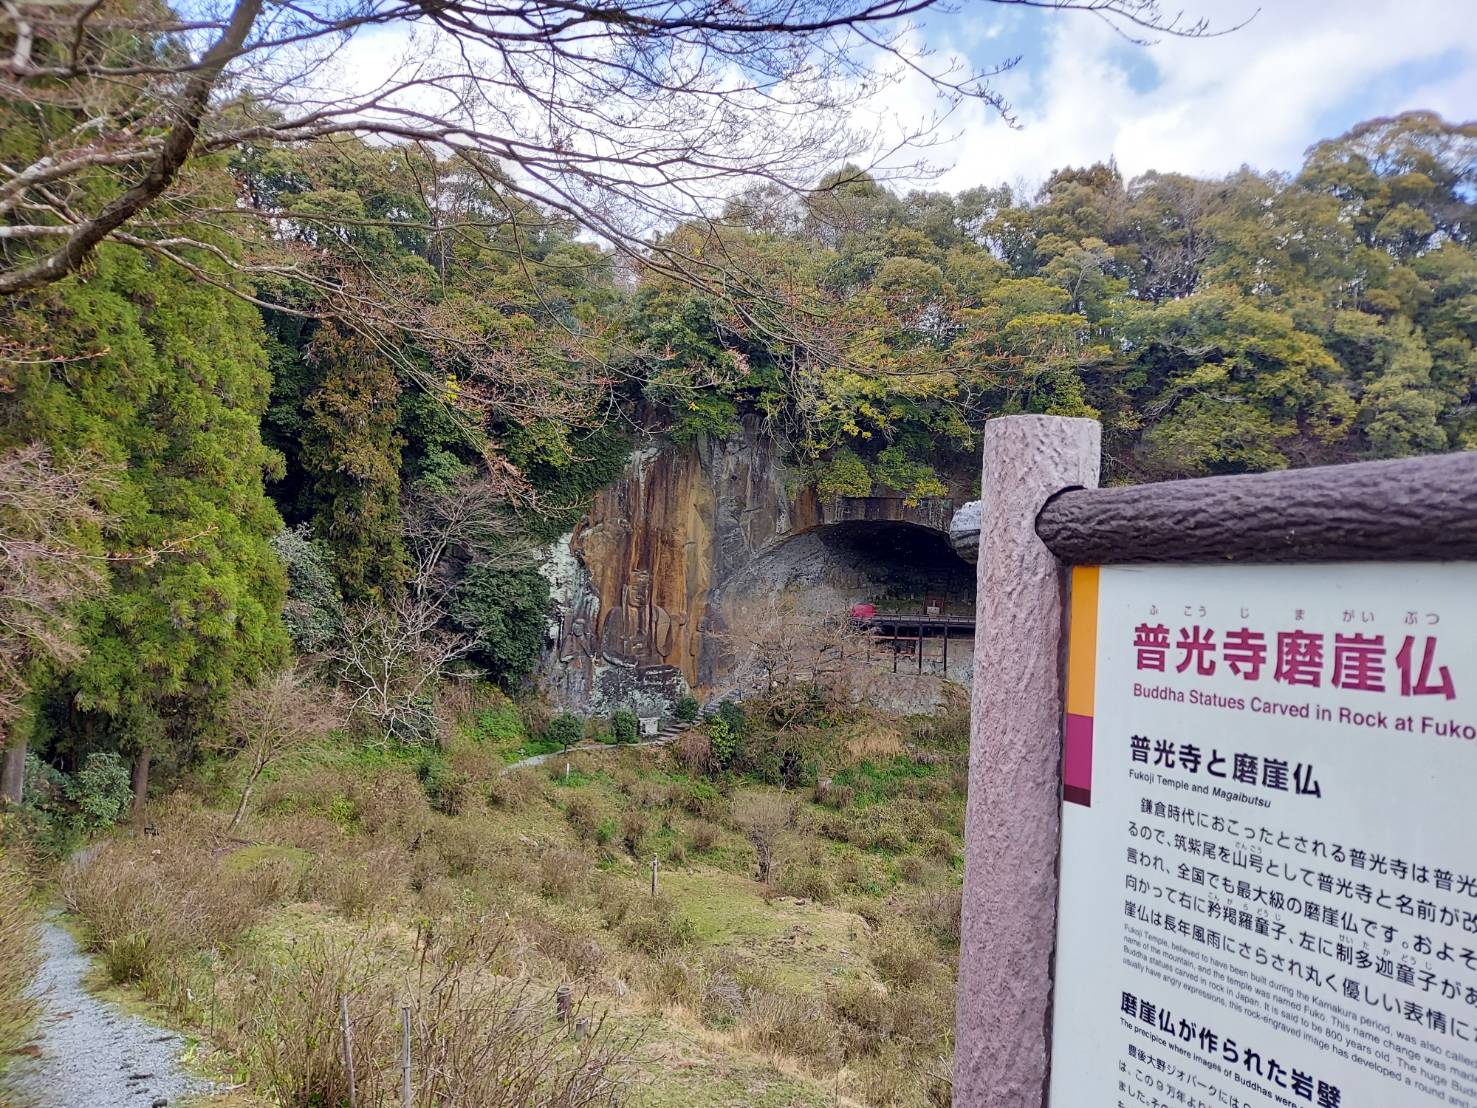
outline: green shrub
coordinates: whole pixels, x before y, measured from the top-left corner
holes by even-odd
[[[779,884],[780,891],[788,896],[824,903],[830,901],[836,893],[830,877],[821,867],[808,865],[788,865],[783,868]]]
[[[427,752],[417,766],[417,775],[433,808],[447,815],[456,815],[464,809],[471,793],[469,775],[455,771],[444,756]]]
[[[545,738],[558,744],[561,748],[566,750],[578,743],[584,735],[585,723],[577,716],[566,712],[555,716],[550,722],[544,734]]]
[[[483,742],[505,743],[523,739],[526,735],[521,716],[514,704],[506,703],[498,706],[479,710],[476,715],[476,739]]]
[[[639,736],[639,718],[632,712],[624,708],[613,713],[610,719],[610,730],[615,743],[620,744],[630,744],[636,742]]]
[[[730,725],[721,714],[709,721],[706,727],[710,750],[710,763],[714,769],[721,771],[727,769],[732,764],[737,748],[737,738]]]
[[[880,978],[889,985],[897,987],[911,985],[927,979],[938,963],[936,953],[916,930],[900,920],[888,920],[874,939],[871,960]]]
[[[923,498],[946,496],[947,488],[933,468],[923,461],[911,456],[902,444],[894,444],[881,452],[876,459],[874,475],[877,481],[904,494],[907,504],[915,505]]]
[[[473,656],[496,680],[505,685],[517,681],[532,671],[542,649],[550,597],[550,583],[534,565],[509,569],[490,563],[473,563],[468,569],[454,596],[451,615],[454,623],[476,639],[477,646]]]
[[[678,445],[690,444],[703,434],[720,441],[733,436],[739,429],[738,409],[733,400],[710,391],[683,392],[681,402],[672,409],[676,418],[667,433],[670,439]]]
[[[620,926],[621,939],[630,947],[650,956],[659,956],[684,946],[692,940],[694,932],[691,922],[673,910],[664,899],[644,896],[630,906]]]
[[[717,718],[723,721],[728,727],[730,732],[736,739],[744,737],[748,732],[749,721],[745,710],[737,703],[733,701],[724,701],[720,704],[717,714]]]
[[[674,706],[674,714],[676,719],[682,722],[694,722],[699,718],[701,711],[701,706],[697,698],[690,694],[686,694],[678,699]]]
[[[822,497],[864,497],[870,495],[872,488],[872,478],[863,460],[852,450],[843,446],[815,466],[815,481],[817,489]]]
[[[89,830],[102,830],[113,826],[128,808],[132,794],[129,772],[118,755],[110,752],[95,752],[88,755],[82,769],[64,785],[65,795],[76,807],[79,821]]]

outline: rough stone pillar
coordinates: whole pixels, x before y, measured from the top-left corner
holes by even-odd
[[[1063,707],[1060,670],[1064,577],[1061,566],[1035,534],[1035,518],[1048,497],[1065,488],[1098,485],[1101,428],[1095,420],[1013,415],[988,422],[985,431],[972,716],[960,972],[957,1006],[954,1094],[955,1108],[1042,1108],[1047,1080],[1047,1041],[1056,904]]]

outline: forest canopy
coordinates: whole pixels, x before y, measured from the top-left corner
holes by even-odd
[[[179,244],[164,251],[102,240],[76,275],[0,299],[0,441],[14,482],[71,490],[50,516],[0,490],[5,530],[92,572],[10,574],[0,588],[4,721],[13,751],[27,742],[74,769],[90,751],[119,751],[138,764],[183,762],[219,727],[233,689],[298,660],[335,681],[361,720],[404,742],[434,735],[436,684],[458,672],[518,685],[538,661],[550,595],[538,560],[645,437],[661,436],[677,447],[734,433],[743,421],[775,440],[824,495],[943,496],[948,467],[973,455],[985,419],[1014,411],[1096,416],[1104,423],[1105,479],[1119,482],[1267,469],[1477,447],[1477,127],[1418,112],[1368,122],[1312,148],[1296,173],[1237,172],[1218,180],[1155,172],[1127,180],[1113,164],[1061,169],[1034,190],[901,191],[850,165],[799,191],[761,180],[728,195],[720,218],[672,221],[643,256],[601,237],[498,177],[424,146],[335,134],[304,142],[248,141],[183,167]],[[32,153],[57,119],[1,99],[7,161]],[[23,265],[28,245],[0,238],[8,262]],[[700,275],[666,264],[673,256],[700,262]]]

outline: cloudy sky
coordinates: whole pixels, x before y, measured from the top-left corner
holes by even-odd
[[[1222,37],[1196,40],[1163,38],[1148,47],[1133,45],[1095,16],[1003,8],[980,0],[961,0],[953,14],[929,14],[918,31],[941,59],[954,51],[981,67],[1018,53],[1024,60],[997,85],[1017,109],[1019,128],[1012,130],[980,104],[969,104],[954,113],[945,127],[957,139],[931,156],[945,171],[939,186],[952,190],[994,182],[1038,182],[1057,166],[1095,162],[1112,155],[1129,176],[1151,168],[1213,175],[1247,164],[1259,169],[1294,169],[1311,142],[1340,133],[1359,120],[1415,108],[1431,108],[1451,119],[1477,119],[1477,0],[1183,0],[1188,15],[1209,17],[1218,26],[1247,25]],[[925,115],[937,105],[919,81],[888,93],[886,108],[901,117]]]

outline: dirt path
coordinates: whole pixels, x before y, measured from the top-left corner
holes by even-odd
[[[50,918],[44,921],[41,944],[44,962],[29,992],[42,1000],[34,1056],[20,1057],[0,1083],[0,1105],[17,1108],[161,1108],[211,1091],[209,1084],[185,1074],[178,1062],[186,1046],[183,1039],[139,1017],[123,1013],[90,994],[82,983],[91,963],[68,932]]]

